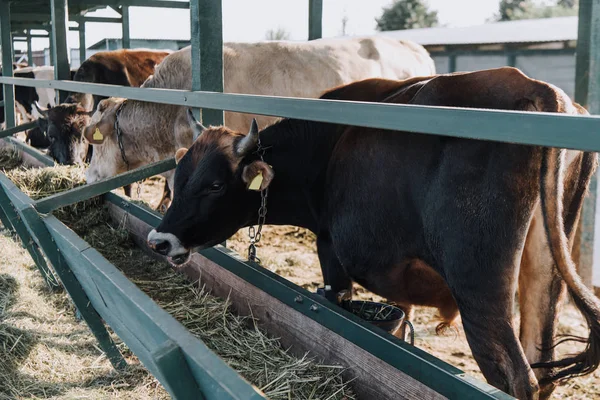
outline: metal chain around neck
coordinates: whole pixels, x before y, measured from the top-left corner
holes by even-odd
[[[119,119],[120,114],[127,100],[124,100],[119,106],[115,114],[114,129],[117,137],[117,141],[121,156],[126,166],[128,172],[130,169],[130,165],[125,153],[122,136],[122,132],[120,128]],[[140,200],[141,192],[141,187],[143,180],[137,182],[136,196],[137,194],[137,200]]]
[[[127,158],[125,154],[124,146],[123,145],[122,134],[119,123],[119,117],[122,110],[127,100],[124,100],[119,106],[116,112],[115,117],[114,128],[117,138],[117,142],[120,150],[121,156],[127,168],[127,172],[131,168]]]
[[[256,230],[254,226],[250,226],[248,234],[249,235],[250,243],[248,250],[248,260],[260,264],[261,262],[256,253],[256,244],[259,243],[262,237],[262,229],[266,219],[267,211],[268,187],[260,191],[261,199],[261,204],[258,211],[258,219],[257,223],[258,227]],[[262,146],[259,135],[257,143],[257,149],[255,153],[259,155],[261,161],[264,162],[264,156],[266,148]]]

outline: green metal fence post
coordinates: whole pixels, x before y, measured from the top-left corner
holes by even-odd
[[[10,17],[10,5],[8,0],[0,0],[0,33],[1,35],[0,46],[2,50],[2,76],[13,76],[12,64],[13,62],[13,51],[11,30]],[[14,89],[13,85],[4,84],[4,109],[6,125],[7,128],[14,127],[16,123],[15,116]]]
[[[68,25],[68,0],[51,0],[52,33],[52,52],[54,56],[55,63],[54,74],[56,80],[70,80],[70,69],[68,55],[67,39]],[[59,90],[58,95],[60,103],[64,102],[69,93]]]
[[[581,0],[579,7],[578,35],[576,59],[575,100],[586,107],[591,114],[600,114],[600,94],[598,93],[600,76],[600,29],[600,0]],[[578,266],[578,272],[586,285],[593,288],[594,244],[594,229],[596,221],[597,187],[597,173],[592,176],[588,194],[584,200],[581,222],[577,234],[581,236],[580,245],[580,254]]]
[[[223,51],[222,28],[222,7],[221,0],[190,0],[191,29],[192,73],[192,91],[202,91],[223,92]],[[201,119],[204,125],[223,125],[223,111],[212,109],[203,109]]]
[[[322,18],[323,0],[309,0],[309,20],[308,39],[311,40],[318,39],[322,37]]]
[[[455,54],[450,54],[449,57],[449,73],[453,73],[456,72],[456,63],[457,55]]]
[[[83,21],[80,21],[79,24],[78,28],[79,38],[79,53],[80,65],[87,59],[86,42],[86,33],[85,28],[86,30],[85,24],[87,24]]]
[[[53,40],[53,36],[52,29],[50,29],[46,32],[48,32],[48,39],[49,57],[49,61],[51,66],[55,66],[56,64],[55,55],[53,50],[52,52]]]
[[[31,30],[28,29],[26,38],[27,40],[27,63],[29,66],[33,66],[33,58],[32,43]]]
[[[129,6],[123,5],[121,9],[122,17],[122,49],[128,49],[131,47],[130,40],[130,29],[129,10]]]
[[[0,212],[3,225],[8,229],[15,232],[20,238],[23,244],[35,263],[36,266],[50,289],[54,290],[60,287],[56,279],[52,273],[39,249],[33,240],[19,216],[15,210],[6,193],[4,187],[0,187]]]

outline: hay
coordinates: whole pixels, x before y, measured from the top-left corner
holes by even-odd
[[[8,178],[22,191],[28,196],[34,200],[36,200],[60,193],[85,184],[85,178],[84,169],[79,166],[56,165],[51,167],[29,169],[21,167],[5,172]],[[54,214],[58,217],[65,215],[73,216],[80,215],[85,211],[100,204],[99,197],[95,197],[72,205],[67,206],[55,211]]]
[[[182,275],[174,273],[168,263],[155,260],[147,255],[135,245],[128,232],[109,222],[110,217],[105,209],[87,210],[84,218],[65,218],[65,222],[120,270],[142,290],[187,328],[194,335],[204,342],[242,376],[259,388],[271,399],[354,399],[355,395],[341,376],[343,368],[339,366],[323,365],[307,355],[299,358],[292,355],[282,347],[278,339],[269,338],[257,325],[257,320],[251,317],[241,317],[232,312],[230,303],[210,295],[203,287],[189,283]]]

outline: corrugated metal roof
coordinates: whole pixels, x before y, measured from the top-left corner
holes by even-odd
[[[387,35],[395,38],[411,40],[422,45],[456,45],[510,43],[532,43],[577,40],[578,18],[574,17],[560,17],[539,19],[497,22],[474,26],[447,28],[443,27],[381,32],[381,35]]]

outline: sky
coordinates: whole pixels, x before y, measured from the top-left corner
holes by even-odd
[[[248,42],[264,40],[267,31],[281,27],[290,33],[290,40],[306,40],[308,33],[308,0],[223,0],[223,31],[224,41],[241,41]],[[366,35],[375,33],[375,18],[380,16],[384,7],[391,4],[392,0],[323,0],[323,37],[339,36],[342,32],[342,18],[347,15],[346,35]],[[189,11],[157,8],[130,7],[130,38],[152,38],[189,39],[190,29]],[[439,23],[444,26],[466,26],[483,24],[497,11],[499,0],[428,0],[430,9],[438,11]],[[121,38],[121,24],[86,23],[86,46],[90,46],[104,38]],[[70,32],[68,36],[69,48],[79,48],[77,32]],[[92,16],[119,16],[114,10],[107,9],[88,14]],[[37,50],[49,47],[47,39],[34,39],[33,48]],[[24,50],[25,44],[16,43],[15,48]]]

